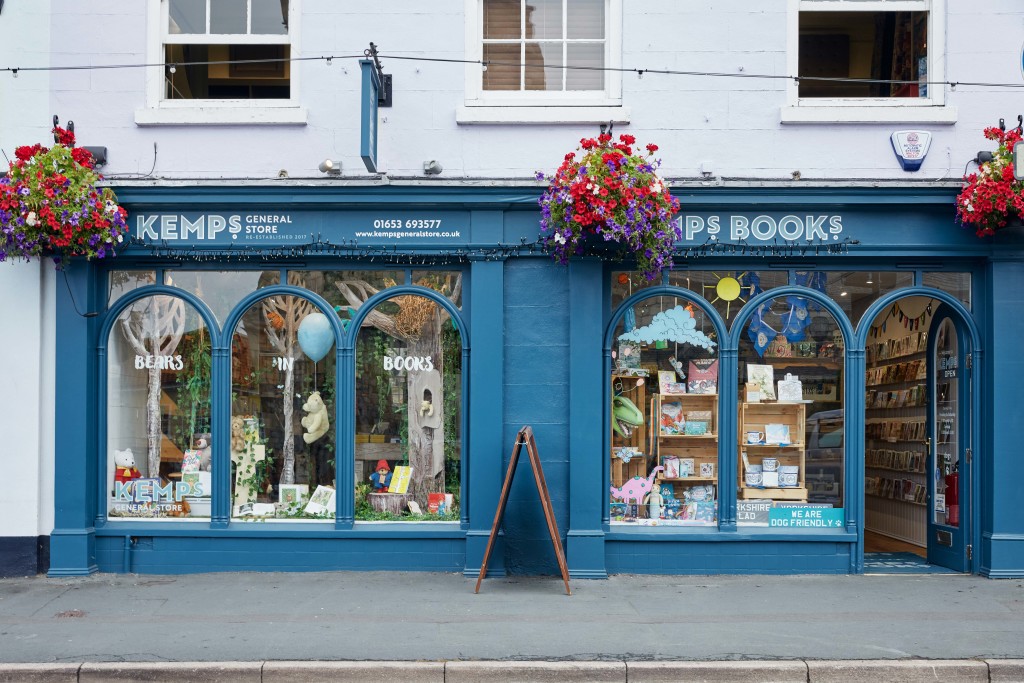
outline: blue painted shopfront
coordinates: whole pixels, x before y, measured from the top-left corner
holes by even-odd
[[[56,500],[50,575],[71,576],[97,572],[177,573],[243,570],[407,570],[479,572],[514,436],[524,424],[533,427],[573,578],[602,578],[615,573],[849,573],[863,572],[865,383],[845,381],[842,402],[845,418],[843,527],[824,530],[760,528],[737,525],[737,381],[739,343],[759,303],[789,294],[810,300],[834,316],[846,346],[842,369],[846,378],[863,378],[872,320],[904,297],[919,294],[946,305],[957,315],[974,362],[965,428],[972,454],[968,541],[974,546],[970,571],[994,577],[1024,576],[1024,522],[1015,497],[1024,473],[1012,426],[1022,422],[1017,388],[1024,364],[1017,349],[1024,332],[1020,303],[1024,289],[1024,239],[980,240],[954,224],[950,191],[865,188],[756,189],[679,189],[686,235],[679,245],[676,270],[736,272],[754,269],[782,273],[783,285],[756,295],[727,321],[701,292],[662,281],[612,305],[611,276],[629,266],[593,255],[559,266],[537,247],[537,191],[531,188],[401,187],[126,187],[117,189],[142,245],[129,247],[109,263],[72,263],[57,302]],[[268,294],[300,295],[327,313],[331,304],[314,293],[284,284],[251,293],[221,322],[199,298],[163,284],[136,289],[106,309],[109,269],[171,270],[184,264],[191,270],[257,269],[286,271],[385,268],[406,273],[406,278],[356,312],[348,328],[332,315],[338,398],[331,412],[337,431],[337,498],[334,518],[320,523],[239,523],[229,511],[230,333],[247,305]],[[660,295],[692,302],[716,328],[720,369],[717,525],[702,528],[629,526],[610,523],[608,508],[609,396],[615,330],[630,305]],[[458,522],[364,523],[353,520],[354,332],[376,301],[403,295],[424,296],[447,309],[461,337],[462,509]],[[150,294],[175,294],[197,310],[212,338],[213,507],[208,522],[122,520],[106,517],[106,339],[120,310]],[[521,470],[512,489],[502,534],[488,564],[488,573],[558,573],[533,481]],[[823,292],[798,285],[797,271],[884,271],[907,273],[907,285],[884,293],[854,322]],[[464,279],[461,309],[412,281],[411,270],[458,270]],[[925,272],[969,273],[971,306],[926,282]]]

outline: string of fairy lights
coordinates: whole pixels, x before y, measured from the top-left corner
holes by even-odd
[[[930,87],[945,86],[954,90],[958,87],[1022,89],[1024,83],[997,82],[974,80],[910,80],[758,73],[742,71],[733,72],[690,70],[629,66],[615,66],[563,65],[544,65],[544,69],[633,73],[642,79],[646,74],[670,76],[775,80],[784,80],[793,82],[838,83],[869,85],[926,85]],[[367,50],[360,54],[315,55],[248,59],[235,59],[180,62],[152,62],[97,64],[75,64],[36,66],[2,66],[0,71],[9,73],[16,78],[22,73],[77,71],[92,71],[118,69],[158,68],[173,74],[178,67],[221,65],[248,65],[305,62],[323,62],[329,66],[336,60],[363,59],[372,55]],[[376,53],[380,59],[441,63],[445,64],[478,65],[483,70],[492,67],[534,67],[538,65],[515,61],[449,58]]]
[[[292,260],[306,258],[336,258],[357,260],[361,262],[400,265],[460,265],[475,261],[500,261],[515,257],[550,256],[551,250],[543,240],[529,241],[524,237],[517,243],[507,243],[484,247],[465,247],[417,250],[407,248],[361,245],[355,239],[336,243],[317,235],[305,243],[274,246],[230,246],[222,248],[173,245],[165,241],[149,242],[134,237],[125,244],[136,257],[191,263],[210,262],[242,263]],[[682,260],[710,256],[736,256],[760,258],[790,258],[813,255],[847,255],[858,240],[847,238],[836,242],[814,241],[802,242],[777,240],[770,244],[748,244],[742,241],[731,243],[710,238],[700,245],[677,246],[672,256]],[[609,247],[604,243],[594,246],[585,244],[580,255],[607,261],[621,261],[628,257],[621,248]]]

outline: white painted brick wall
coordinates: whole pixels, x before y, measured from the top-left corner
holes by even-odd
[[[845,181],[849,179],[925,180],[960,176],[966,161],[987,145],[979,130],[1003,117],[1012,122],[1024,107],[1021,90],[961,86],[946,99],[959,112],[957,125],[850,124],[837,126],[780,124],[780,108],[786,105],[786,80],[753,80],[627,73],[623,75],[623,104],[632,110],[631,124],[615,128],[660,145],[667,177],[697,178],[701,161],[712,161],[714,172],[726,178],[789,179],[795,169],[806,179]],[[157,177],[175,178],[268,178],[285,168],[293,178],[321,177],[315,166],[327,156],[343,160],[346,175],[361,173],[358,157],[359,69],[354,60],[338,60],[330,67],[320,60],[293,64],[301,76],[300,100],[309,120],[305,126],[141,127],[134,124],[134,111],[145,106],[145,70],[71,71],[45,75],[24,73],[15,82],[5,75],[5,95],[17,100],[41,89],[49,91],[49,109],[75,121],[83,144],[105,144],[111,152],[107,175],[146,173],[152,165],[153,143],[158,143]],[[464,102],[465,69],[462,65],[384,59],[395,80],[394,107],[381,112],[381,154],[391,175],[420,176],[424,159],[439,159],[445,168],[443,179],[466,177],[528,178],[537,170],[552,169],[582,135],[596,133],[596,124],[458,126],[454,113]],[[708,71],[786,74],[786,1],[722,0],[718,1],[624,0],[623,64],[628,67]],[[387,0],[371,3],[301,0],[300,54],[361,54],[371,40],[395,55],[461,58],[465,55],[463,0]],[[55,65],[146,62],[146,11],[157,6],[156,0],[53,0],[51,56]],[[996,81],[1022,85],[1021,50],[1024,7],[1014,0],[948,0],[947,78],[962,81]],[[22,26],[41,10],[25,0],[9,0],[0,27],[9,34],[0,49],[3,64],[47,61],[39,31]],[[933,148],[920,173],[901,171],[888,142],[891,131],[910,126],[934,133]],[[30,141],[44,135],[49,118],[18,114],[18,139]]]

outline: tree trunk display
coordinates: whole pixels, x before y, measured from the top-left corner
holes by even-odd
[[[141,300],[145,307],[141,310],[130,308],[128,316],[120,321],[123,335],[137,355],[143,358],[148,370],[146,412],[147,456],[147,477],[159,477],[162,435],[160,404],[162,392],[162,375],[165,357],[174,355],[184,333],[185,321],[185,304],[183,300],[172,296],[160,295]]]
[[[294,365],[297,355],[297,337],[299,325],[304,318],[316,309],[308,300],[292,296],[275,296],[263,300],[262,304],[265,327],[269,341],[278,354],[279,369],[285,373],[282,391],[282,430],[284,435],[282,447],[282,469],[279,484],[295,484],[294,404],[295,400],[295,388]],[[304,287],[305,283],[299,273],[289,273],[288,284]]]
[[[391,300],[399,306],[399,312],[390,315],[374,309],[367,315],[363,324],[377,329],[407,345],[402,351],[406,359],[413,359],[412,370],[406,365],[408,440],[409,463],[412,469],[409,491],[415,501],[426,509],[427,493],[444,491],[444,409],[442,376],[441,330],[449,315],[445,309],[425,297],[413,295],[402,295]],[[357,309],[379,290],[361,279],[335,283],[350,307]],[[461,291],[461,276],[454,276],[440,288],[451,301],[457,301]],[[429,357],[430,363],[422,362]]]
[[[412,493],[401,494],[387,493],[368,493],[367,498],[372,508],[379,512],[387,512],[399,517],[407,510],[408,503],[415,499]]]

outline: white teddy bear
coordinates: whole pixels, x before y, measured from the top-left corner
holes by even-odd
[[[142,476],[136,464],[133,452],[130,448],[122,450],[114,450],[115,475],[114,478],[115,483],[124,484],[128,486],[127,490],[131,490],[132,482]]]
[[[328,411],[318,391],[314,391],[310,395],[307,401],[302,407],[308,414],[301,419],[301,424],[308,432],[302,435],[305,443],[309,444],[320,438],[328,431],[329,427]]]

